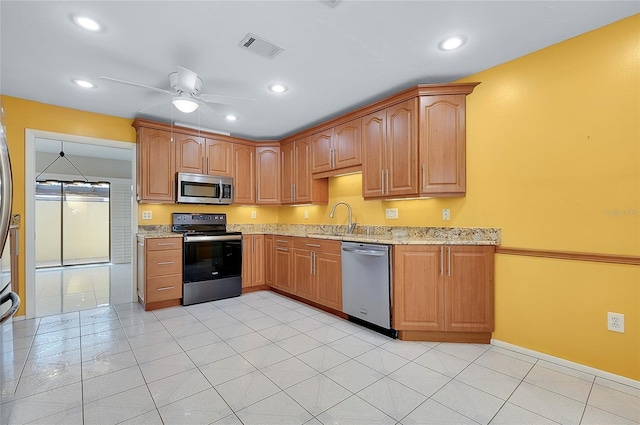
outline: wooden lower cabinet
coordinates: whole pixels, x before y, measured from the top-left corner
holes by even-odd
[[[403,337],[403,333],[411,339],[465,341],[489,341],[494,327],[494,247],[457,245],[446,246],[424,245],[395,245],[393,251],[393,326]]]
[[[308,238],[293,238],[293,264],[294,294],[300,297],[336,310],[342,311],[341,267],[340,242],[328,240]]]
[[[272,265],[273,269],[273,281],[272,286],[285,292],[292,293],[293,291],[293,279],[292,274],[293,270],[292,263],[292,237],[274,236]]]
[[[243,235],[242,280],[242,288],[265,285],[265,235]]]
[[[148,238],[138,237],[137,250],[137,285],[138,299],[146,311],[176,305],[180,305],[182,296],[182,239],[177,237],[163,238]]]
[[[264,253],[265,265],[265,285],[273,286],[275,280],[274,276],[275,272],[273,261],[274,255],[274,235],[265,235]]]

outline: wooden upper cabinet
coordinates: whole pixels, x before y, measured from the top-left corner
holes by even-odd
[[[294,185],[295,179],[294,175],[295,169],[294,165],[295,161],[295,143],[290,143],[285,145],[281,146],[280,150],[281,188],[281,203],[286,204],[293,203],[294,199]]]
[[[384,186],[386,165],[385,157],[386,129],[386,111],[382,110],[370,114],[362,118],[362,142],[363,160],[362,193],[363,197],[367,198],[384,196],[386,187]]]
[[[362,117],[363,169],[363,197],[369,198],[391,197],[418,194],[418,183],[417,172],[418,142],[417,99],[412,99]]]
[[[170,132],[151,128],[139,127],[138,132],[137,157],[138,165],[138,202],[150,202],[171,203],[175,202],[175,153],[174,144]]]
[[[312,173],[316,173],[330,170],[332,169],[333,143],[333,129],[329,129],[313,135],[309,137],[312,146],[311,171]]]
[[[454,196],[464,195],[466,189],[465,116],[466,95],[425,96],[420,97],[419,159],[421,182],[420,192],[427,195]]]
[[[386,183],[386,196],[413,195],[418,193],[417,159],[418,155],[418,103],[416,98],[387,108],[386,115],[387,120],[386,159]]]
[[[205,155],[205,138],[175,133],[174,136],[175,142],[176,156],[175,158],[176,162],[175,171],[180,172],[202,174]]]
[[[281,159],[280,164],[282,172],[282,204],[308,203],[319,204],[326,204],[328,201],[328,178],[313,179],[311,173],[313,137],[300,139],[281,147]]]
[[[362,149],[361,126],[361,119],[359,118],[333,128],[333,144],[334,148],[333,161],[333,168],[338,169],[343,169],[349,167],[362,165]]]
[[[256,197],[255,184],[256,186],[255,171],[255,148],[251,146],[237,144],[233,144],[233,163],[234,195],[234,203],[241,204],[255,204]]]
[[[362,158],[361,119],[359,118],[353,120],[315,134],[310,136],[311,150],[311,173],[314,174],[332,171],[343,171],[348,168],[361,166]]]
[[[263,204],[280,205],[280,147],[258,147],[256,150],[256,199],[257,204]]]
[[[207,138],[205,145],[205,168],[206,174],[218,176],[233,176],[233,144],[230,142]]]

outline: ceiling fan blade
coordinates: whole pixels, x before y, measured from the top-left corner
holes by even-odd
[[[190,93],[194,91],[198,77],[196,73],[190,70],[183,67],[178,66],[178,84],[186,91]]]
[[[224,104],[242,106],[252,106],[258,103],[256,99],[239,97],[218,95],[208,94],[203,94],[197,97],[204,102],[213,103]]]
[[[157,107],[161,105],[165,105],[166,106],[170,105],[170,102],[166,101],[164,102],[156,103],[146,107],[138,111],[138,113],[141,113],[150,109]],[[171,107],[173,107],[172,105]]]
[[[130,85],[132,86],[144,88],[171,95],[175,95],[176,93],[163,89],[142,84],[127,81],[113,78],[109,77],[101,76],[98,78],[102,79],[122,84]]]

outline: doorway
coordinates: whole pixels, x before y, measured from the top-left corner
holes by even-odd
[[[136,185],[135,143],[99,139],[27,129],[25,149],[25,215],[24,222],[25,242],[26,318],[135,301],[135,239],[137,228],[137,209],[133,189]],[[48,242],[49,258],[43,258],[42,238]],[[54,161],[59,156],[71,161],[71,165],[64,161]],[[38,221],[39,212],[45,217],[45,224]],[[37,299],[48,301],[37,307]]]

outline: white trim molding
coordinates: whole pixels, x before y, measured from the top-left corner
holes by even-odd
[[[564,359],[547,354],[494,339],[492,339],[491,344],[495,346],[543,360],[590,374],[602,378],[635,388],[640,390],[640,381],[618,375],[598,369]]]

